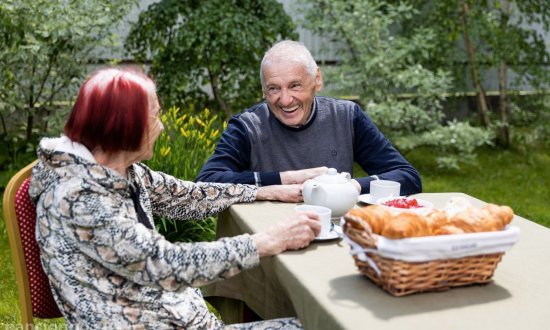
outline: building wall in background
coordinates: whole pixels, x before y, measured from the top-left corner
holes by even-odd
[[[111,52],[104,49],[98,49],[98,57],[102,63],[110,59],[124,60],[128,60],[123,48],[125,39],[129,32],[131,23],[137,21],[139,13],[147,9],[149,5],[161,1],[159,0],[141,0],[138,8],[135,8],[127,17],[120,26],[114,28],[113,31],[118,37],[119,43],[119,48]],[[337,48],[336,43],[332,42],[326,38],[321,38],[320,36],[314,35],[311,31],[298,27],[299,39],[310,50],[317,61],[324,61],[333,62],[337,60],[336,50]],[[298,20],[301,19],[300,11],[296,6],[296,1],[290,0],[276,0],[282,4],[289,15],[293,18],[294,22],[298,25]]]
[[[339,47],[337,42],[317,35],[308,30],[301,27],[302,11],[295,0],[276,0],[283,5],[286,11],[293,19],[297,26],[297,31],[299,34],[299,41],[303,43],[312,53],[312,54],[321,66],[333,64],[338,61],[337,51]],[[109,51],[102,49],[98,49],[98,62],[103,63],[107,62],[112,59],[127,61],[131,61],[124,52],[124,41],[129,31],[131,23],[136,21],[140,12],[147,9],[148,6],[161,0],[141,0],[139,7],[134,9],[127,17],[121,25],[112,30],[119,37],[119,48],[113,51]],[[496,71],[484,72],[484,81],[485,88],[489,91],[494,91],[498,90],[498,81]],[[546,35],[546,43],[550,50],[550,35]],[[530,90],[529,86],[520,86],[520,89]],[[509,75],[509,81],[515,76],[512,72]],[[542,31],[540,27],[534,26],[533,28]],[[464,70],[465,74],[468,74],[468,70]]]

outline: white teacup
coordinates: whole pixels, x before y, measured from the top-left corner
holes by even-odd
[[[396,181],[386,180],[374,180],[370,182],[370,193],[372,201],[376,201],[382,198],[391,197],[395,197],[400,196],[400,183]]]
[[[311,205],[300,205],[295,208],[295,212],[312,212],[318,214],[321,227],[321,231],[317,237],[325,237],[329,235],[332,227],[331,216],[331,209],[323,206]]]

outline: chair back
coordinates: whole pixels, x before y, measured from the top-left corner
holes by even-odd
[[[63,317],[53,297],[47,276],[44,272],[40,261],[39,248],[35,238],[36,214],[36,209],[28,194],[31,172],[36,161],[28,165],[13,176],[6,187],[3,199],[4,215],[17,282],[22,325],[26,328],[33,325],[33,317],[46,318],[54,318]]]

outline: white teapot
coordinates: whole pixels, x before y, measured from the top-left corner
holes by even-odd
[[[329,168],[325,174],[316,177],[308,180],[303,185],[303,196],[305,204],[325,206],[332,210],[332,218],[337,218],[342,216],[356,204],[359,193],[355,185],[352,183],[350,174],[346,172],[339,173],[333,168]]]

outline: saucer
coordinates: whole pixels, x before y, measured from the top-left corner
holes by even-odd
[[[372,196],[369,194],[363,194],[358,196],[358,201],[365,204],[375,204],[375,200],[373,200],[373,196]]]
[[[333,225],[333,227],[331,231],[326,235],[321,237],[317,237],[313,240],[316,241],[322,241],[333,240],[341,237],[342,235],[342,231],[341,227],[337,225]]]

